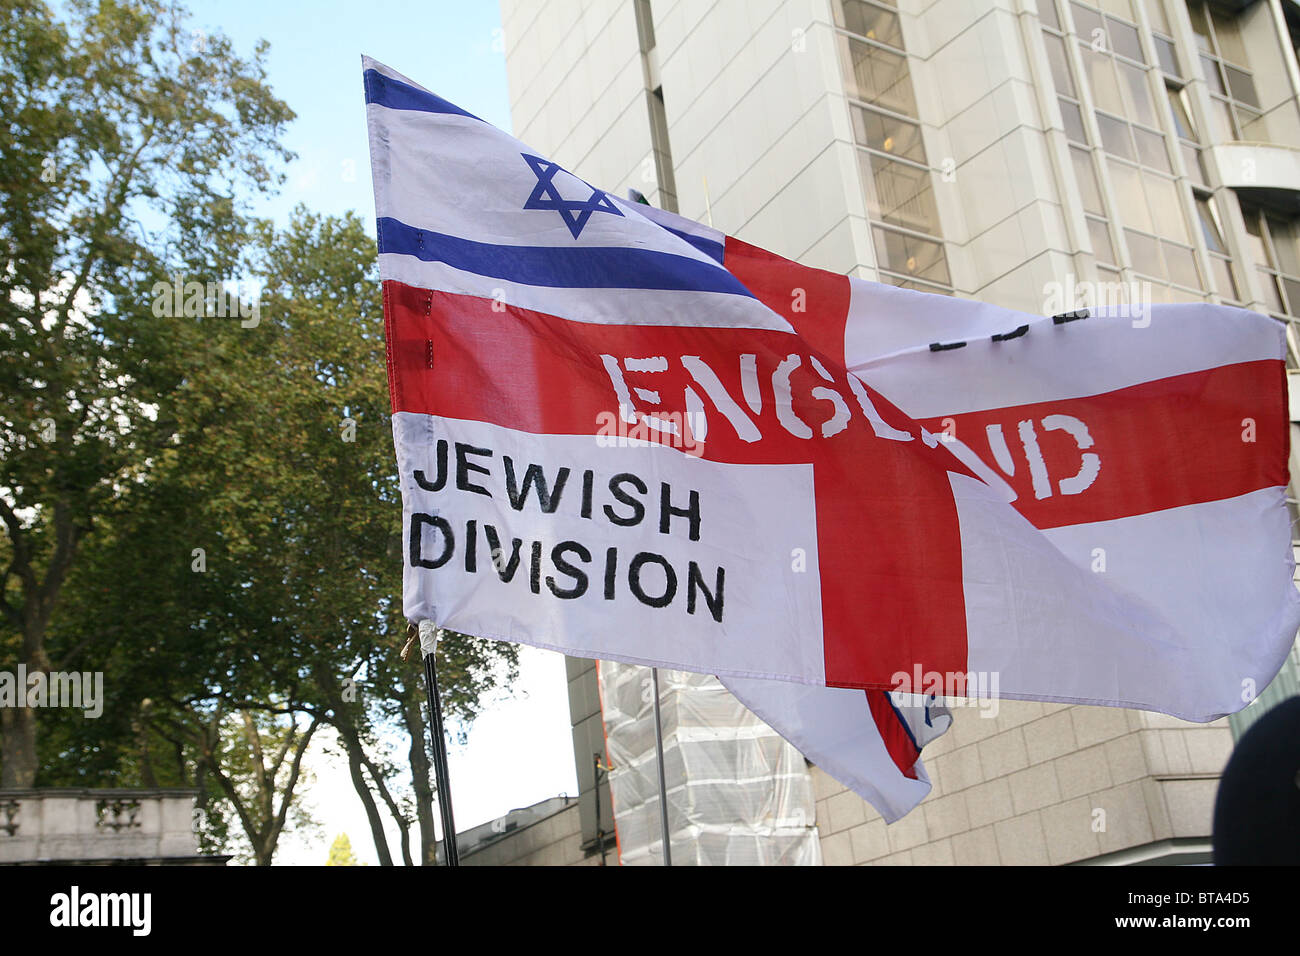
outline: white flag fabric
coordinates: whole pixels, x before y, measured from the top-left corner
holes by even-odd
[[[916,695],[901,696],[887,691],[837,688],[749,678],[726,678],[721,682],[741,703],[789,741],[813,763],[873,805],[888,823],[894,823],[921,802],[931,791],[931,782],[920,755],[925,745],[949,729],[952,719],[948,709],[936,701],[927,702]]]
[[[537,152],[371,60],[365,70],[397,453],[404,507],[406,615],[465,632],[595,657],[717,674],[745,699],[747,680],[957,697],[992,690],[1004,697],[1139,707],[1204,721],[1238,709],[1278,671],[1300,622],[1285,498],[1288,438],[1281,326],[1262,315],[1198,304],[1049,318],[869,283],[800,266],[697,224],[656,222],[656,214],[592,187]]]

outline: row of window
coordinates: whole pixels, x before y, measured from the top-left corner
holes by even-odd
[[[1163,0],[1038,0],[1043,35],[1092,244],[1102,276],[1118,278],[1121,259],[1116,248],[1121,237],[1132,269],[1158,284],[1173,283],[1165,298],[1199,300],[1211,289],[1229,303],[1242,299],[1219,213],[1208,187],[1201,154],[1204,144],[1189,109],[1182,66]],[[890,0],[843,0],[835,5],[846,83],[879,268],[885,281],[943,292],[952,284],[942,243],[931,169],[927,159],[897,11]],[[1220,114],[1214,134],[1220,142],[1237,138],[1257,116],[1259,101],[1241,37],[1232,18],[1197,0],[1187,6],[1199,47],[1200,65]],[[1300,286],[1295,221],[1246,209],[1247,228],[1268,307],[1278,314],[1300,315]],[[1155,63],[1146,54],[1133,3],[1144,3]],[[1119,214],[1107,211],[1099,178],[1103,167]],[[1179,183],[1170,148],[1180,153],[1190,191]],[[1076,83],[1068,52],[1077,47],[1083,75]],[[1096,133],[1090,136],[1083,109],[1090,98]],[[1197,257],[1192,231],[1202,238],[1206,256]],[[1152,87],[1164,93],[1158,102]]]
[[[1200,299],[1210,287],[1203,270],[1207,265],[1214,289],[1229,302],[1237,299],[1238,289],[1208,191],[1194,191],[1206,185],[1196,134],[1186,102],[1178,56],[1163,4],[1155,0],[1145,3],[1160,71],[1163,103],[1152,95],[1151,68],[1143,50],[1137,19],[1128,0],[1111,0],[1101,9],[1073,0],[1067,4],[1069,21],[1053,0],[1038,0],[1043,35],[1093,246],[1103,278],[1117,277],[1119,262],[1112,236],[1122,235],[1132,269],[1150,281],[1171,283],[1168,299]],[[1207,244],[1207,259],[1198,263],[1189,226],[1189,208],[1175,174],[1165,128],[1172,124],[1191,185],[1196,224],[1204,235],[1207,214],[1220,241]],[[1076,45],[1096,127],[1097,152],[1084,119],[1084,96],[1075,81],[1069,58],[1070,42]],[[1103,204],[1096,163],[1103,165],[1121,215],[1111,215]]]
[[[934,292],[951,291],[951,279],[942,242],[931,172],[917,120],[917,108],[897,13],[887,0],[843,0],[836,7],[844,69],[846,90],[852,101],[852,117],[880,277],[884,282]]]

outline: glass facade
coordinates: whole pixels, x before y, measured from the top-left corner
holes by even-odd
[[[1211,92],[1211,119],[1214,126],[1212,133],[1216,142],[1256,139],[1266,140],[1267,136],[1257,129],[1261,116],[1260,104],[1244,45],[1235,16],[1216,9],[1202,0],[1194,0],[1186,5],[1198,47],[1197,54],[1201,73]]]
[[[1287,322],[1294,335],[1295,323],[1300,320],[1300,217],[1288,216],[1243,202],[1241,207],[1244,225],[1248,238],[1248,251],[1258,276],[1258,285],[1266,308],[1276,317]]]
[[[1073,171],[1083,204],[1101,281],[1118,281],[1124,269],[1136,280],[1149,282],[1156,301],[1199,301],[1215,295],[1230,303],[1239,300],[1229,252],[1201,158],[1202,143],[1188,102],[1178,46],[1174,41],[1167,11],[1159,0],[1141,0],[1147,28],[1130,0],[1107,0],[1103,4],[1038,0],[1043,40],[1070,149]],[[1100,188],[1104,177],[1110,190]]]
[[[896,4],[882,0],[841,0],[834,5],[845,88],[848,96],[880,281],[930,292],[951,292],[951,279],[942,239],[930,165],[927,160]]]

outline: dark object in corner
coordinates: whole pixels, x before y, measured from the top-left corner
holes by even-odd
[[[1213,860],[1216,865],[1300,865],[1300,697],[1293,697],[1274,707],[1252,725],[1238,743],[1223,774],[1215,804],[1213,826]]]

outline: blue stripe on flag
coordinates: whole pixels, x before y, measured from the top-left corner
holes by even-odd
[[[886,699],[889,703],[894,714],[905,733],[909,741],[919,754],[922,750],[921,746],[918,744],[910,726],[900,710],[893,700],[888,691],[883,691]],[[928,710],[927,712],[927,722],[928,720]]]
[[[377,219],[379,252],[412,255],[422,260],[443,262],[454,268],[488,277],[537,286],[576,288],[611,288],[703,291],[752,296],[748,289],[725,269],[697,260],[665,252],[627,247],[546,247],[489,244],[416,228],[388,216]]]
[[[724,261],[724,244],[716,241],[669,227],[659,224],[663,228],[687,242],[698,250],[711,257],[721,265]]]
[[[397,109],[459,115],[483,122],[480,118],[431,93],[385,75],[372,68],[364,72],[366,102]]]

